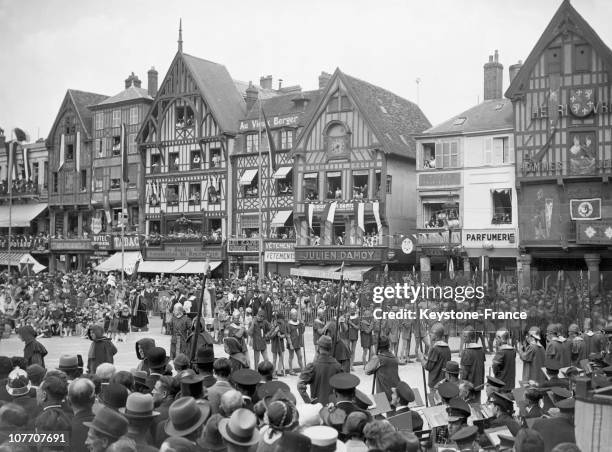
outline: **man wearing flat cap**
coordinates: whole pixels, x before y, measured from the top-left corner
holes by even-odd
[[[324,405],[328,403],[332,392],[330,384],[331,377],[336,374],[342,372],[341,366],[335,358],[331,356],[332,346],[332,340],[329,336],[323,335],[318,339],[318,354],[313,362],[308,364],[305,369],[300,375],[298,379],[297,389],[305,403],[321,403]],[[310,384],[310,397],[305,387]]]
[[[393,411],[386,414],[387,418],[407,413],[411,413],[411,423],[413,432],[422,430],[423,425],[423,421],[420,415],[416,412],[411,410],[408,405],[415,400],[414,392],[406,382],[400,381],[396,387],[392,389],[392,393],[391,404],[394,409]]]
[[[330,385],[333,389],[334,398],[336,407],[341,409],[348,415],[354,411],[361,410],[354,401],[355,397],[355,391],[360,382],[358,377],[349,373],[342,372],[332,376],[330,380]]]
[[[493,413],[495,417],[489,424],[491,428],[503,426],[507,427],[514,437],[520,429],[520,425],[512,418],[514,407],[513,408],[514,402],[508,393],[494,392],[489,396],[489,401],[493,406]]]

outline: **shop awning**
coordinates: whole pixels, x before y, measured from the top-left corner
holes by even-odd
[[[120,271],[122,267],[122,252],[117,252],[94,268],[94,270],[102,272]],[[136,263],[141,259],[141,253],[137,251],[124,251],[123,268],[128,275],[131,275],[134,271]]]
[[[310,278],[329,279],[339,279],[339,273],[340,265],[324,266],[320,266],[317,265],[313,266],[302,266],[295,268],[291,268],[290,273],[293,276],[297,276]]]
[[[255,169],[247,169],[243,174],[240,179],[239,182],[240,185],[250,185],[253,181],[259,170]]]
[[[178,269],[173,271],[173,273],[178,274],[202,274],[204,271],[205,261],[187,261],[187,263]],[[222,261],[211,261],[209,263],[211,272],[221,265]]]
[[[149,261],[145,260],[140,262],[138,268],[137,273],[172,273],[186,264],[188,260],[180,260],[158,261],[151,260]]]
[[[41,264],[28,253],[14,252],[4,252],[0,252],[0,266],[9,266],[19,267],[22,272],[27,273],[27,267],[24,266],[27,264],[33,265],[30,269],[33,273],[38,273],[46,268],[45,266]]]
[[[363,275],[374,268],[370,266],[369,267],[365,266],[353,266],[351,267],[345,267],[343,274],[344,280],[355,281],[363,281]]]
[[[35,204],[16,204],[12,206],[12,210],[10,214],[10,222],[9,219],[9,206],[0,206],[0,227],[9,227],[9,225],[13,227],[30,227],[30,222],[43,212],[47,207],[47,203],[37,203]]]
[[[283,211],[278,211],[274,216],[271,222],[270,226],[273,227],[283,227],[291,215],[292,214],[292,210],[281,210]]]
[[[290,166],[286,167],[281,167],[277,169],[273,176],[274,179],[285,179],[287,175],[291,172],[292,168],[293,167]]]

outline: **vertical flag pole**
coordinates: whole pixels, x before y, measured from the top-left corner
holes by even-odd
[[[8,240],[8,259],[7,257],[8,265],[9,278],[11,274],[11,248],[12,226],[12,187],[13,179],[12,174],[13,168],[15,164],[14,160],[15,156],[13,152],[13,144],[11,140],[6,146],[9,166],[7,173],[8,188],[9,194],[9,217]]]
[[[122,171],[121,192],[121,276],[122,290],[125,290],[125,279],[124,272],[125,274],[124,258],[125,246],[124,242],[125,226],[125,212],[126,208],[125,203],[125,193],[126,188],[125,177],[125,172],[126,168],[124,167],[126,158],[127,150],[126,135],[125,124],[122,123],[121,128],[121,167]]]
[[[263,231],[262,208],[262,201],[263,199],[262,194],[263,188],[262,165],[262,152],[261,148],[262,134],[262,108],[261,99],[258,99],[259,108],[258,129],[258,196],[259,194],[258,205],[259,226],[258,263],[259,269],[258,286],[260,286],[262,282],[262,275],[264,275],[263,252]]]

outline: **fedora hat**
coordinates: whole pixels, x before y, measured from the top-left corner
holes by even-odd
[[[260,438],[260,434],[257,428],[257,419],[254,413],[249,410],[244,408],[240,408],[233,413],[229,419],[225,418],[219,421],[219,431],[225,441],[240,446],[251,446],[258,443]]]
[[[214,362],[215,361],[214,350],[210,348],[201,347],[197,350],[196,359],[196,364],[209,364]]]
[[[199,405],[193,397],[181,397],[170,405],[168,413],[169,417],[165,424],[164,429],[169,436],[185,436],[197,430],[207,419],[210,413],[210,405],[201,403]]]
[[[149,350],[147,357],[149,362],[149,367],[153,369],[157,369],[165,367],[169,361],[169,359],[166,354],[166,350],[161,347],[154,347]]]
[[[105,435],[115,439],[120,437],[127,433],[128,427],[128,420],[118,412],[106,407],[102,407],[97,413],[92,422],[83,422],[83,425]]]
[[[160,413],[153,410],[154,404],[153,396],[149,394],[133,393],[128,396],[125,408],[120,408],[119,412],[125,415],[129,419],[150,419],[159,415]]]
[[[197,443],[203,450],[212,451],[221,451],[227,449],[227,448],[219,431],[219,423],[223,418],[222,414],[216,413],[210,417],[206,424],[203,434],[197,442]]]
[[[101,393],[99,397],[100,401],[106,406],[112,409],[118,410],[118,409],[126,406],[126,402],[128,397],[128,391],[126,387],[120,384],[116,383],[110,383],[102,387]]]
[[[59,361],[58,370],[75,370],[79,368],[79,361],[77,355],[69,355],[65,354],[60,356]]]

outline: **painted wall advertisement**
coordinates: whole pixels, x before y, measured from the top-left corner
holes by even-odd
[[[264,262],[287,262],[291,263],[295,262],[295,244],[291,242],[266,242],[264,245]]]

